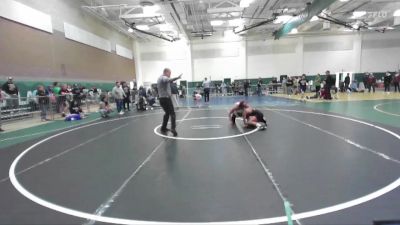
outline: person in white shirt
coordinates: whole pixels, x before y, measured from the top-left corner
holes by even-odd
[[[222,92],[222,96],[225,96],[227,93],[227,88],[225,82],[222,82],[221,85]]]
[[[122,110],[123,106],[123,100],[125,96],[125,94],[122,88],[121,89],[120,81],[119,83],[117,80],[116,85],[112,90],[112,94],[114,98],[116,105],[117,108],[117,112],[121,115],[125,114],[124,113]]]
[[[204,94],[205,102],[209,102],[210,86],[211,82],[209,79],[208,81],[206,77],[204,81],[203,80],[203,84],[202,87],[203,85]]]

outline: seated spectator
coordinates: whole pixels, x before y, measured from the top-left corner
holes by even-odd
[[[71,115],[72,114],[78,114],[82,116],[83,119],[84,114],[82,109],[79,105],[79,103],[75,100],[71,102],[70,105],[69,110]]]
[[[361,82],[359,83],[358,92],[363,93],[365,92],[365,86],[363,82]]]
[[[350,91],[353,92],[358,92],[357,81],[355,80],[353,80],[350,86]]]
[[[99,110],[100,115],[104,118],[108,118],[110,113],[112,112],[112,108],[111,110],[108,99],[108,95],[106,94],[102,94],[100,97]]]

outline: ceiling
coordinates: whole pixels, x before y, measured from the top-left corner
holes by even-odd
[[[211,36],[218,37],[226,37],[231,36],[251,38],[263,38],[270,37],[294,16],[295,17],[305,11],[308,3],[312,5],[321,0],[195,0],[83,0],[82,9],[127,35],[140,41],[150,41],[156,39],[172,40],[184,39],[193,40],[207,38]],[[291,32],[291,35],[301,35],[321,33],[332,34],[351,31],[376,31],[384,33],[390,30],[400,30],[400,11],[398,11],[399,16],[394,16],[395,11],[400,9],[400,0],[337,0],[326,9],[311,20],[306,21]],[[129,27],[133,28],[128,31]]]

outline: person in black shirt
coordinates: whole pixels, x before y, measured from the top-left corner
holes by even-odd
[[[13,109],[17,109],[19,105],[18,98],[18,92],[19,94],[18,88],[13,82],[13,78],[9,76],[7,82],[3,84],[2,89],[9,97],[6,100],[7,107]]]
[[[385,92],[390,92],[390,87],[392,79],[392,77],[390,73],[391,72],[387,72],[385,77],[384,78],[384,84]]]
[[[41,112],[40,117],[41,115],[41,121],[48,121],[47,116],[47,112],[49,104],[49,99],[47,95],[46,96],[46,91],[44,87],[44,86],[41,85],[37,87],[37,91],[36,94],[38,98],[38,102]]]
[[[129,87],[127,82],[122,82],[122,88],[125,94],[123,100],[123,108],[125,112],[126,110],[130,111],[130,101],[131,103],[130,98],[131,96],[130,87]]]
[[[79,84],[73,84],[73,87],[71,92],[73,95],[73,102],[74,100],[79,107],[81,104],[81,90],[78,85]]]
[[[326,76],[325,83],[326,83],[324,87],[325,91],[327,94],[326,99],[332,99],[331,93],[330,93],[332,86],[336,85],[335,84],[335,81],[331,74],[330,73],[329,69],[327,72],[326,70]]]
[[[293,93],[292,92],[293,81],[292,77],[288,77],[286,84],[287,88],[287,92],[289,96]]]
[[[299,81],[299,86],[301,94],[301,99],[304,99],[305,93],[307,88],[308,80],[307,81],[306,76],[304,73]]]
[[[249,82],[250,81],[246,80],[244,82],[244,92],[245,96],[248,96]]]
[[[262,80],[260,77],[257,83],[257,92],[258,96],[261,96],[262,94],[262,83],[263,85]]]
[[[347,73],[347,77],[346,75],[344,82],[345,86],[345,91],[350,90],[352,89],[349,88],[350,82],[350,78],[349,73]]]

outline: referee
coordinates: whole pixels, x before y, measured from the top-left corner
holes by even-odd
[[[178,135],[176,131],[176,117],[173,104],[171,98],[171,88],[170,83],[171,83],[181,78],[182,74],[175,78],[170,78],[171,74],[171,70],[167,68],[165,68],[162,75],[158,78],[157,85],[159,97],[160,104],[163,109],[165,113],[163,118],[163,122],[161,128],[161,132],[164,134],[168,131],[167,126],[168,121],[170,116],[171,116],[171,131],[175,137]]]

